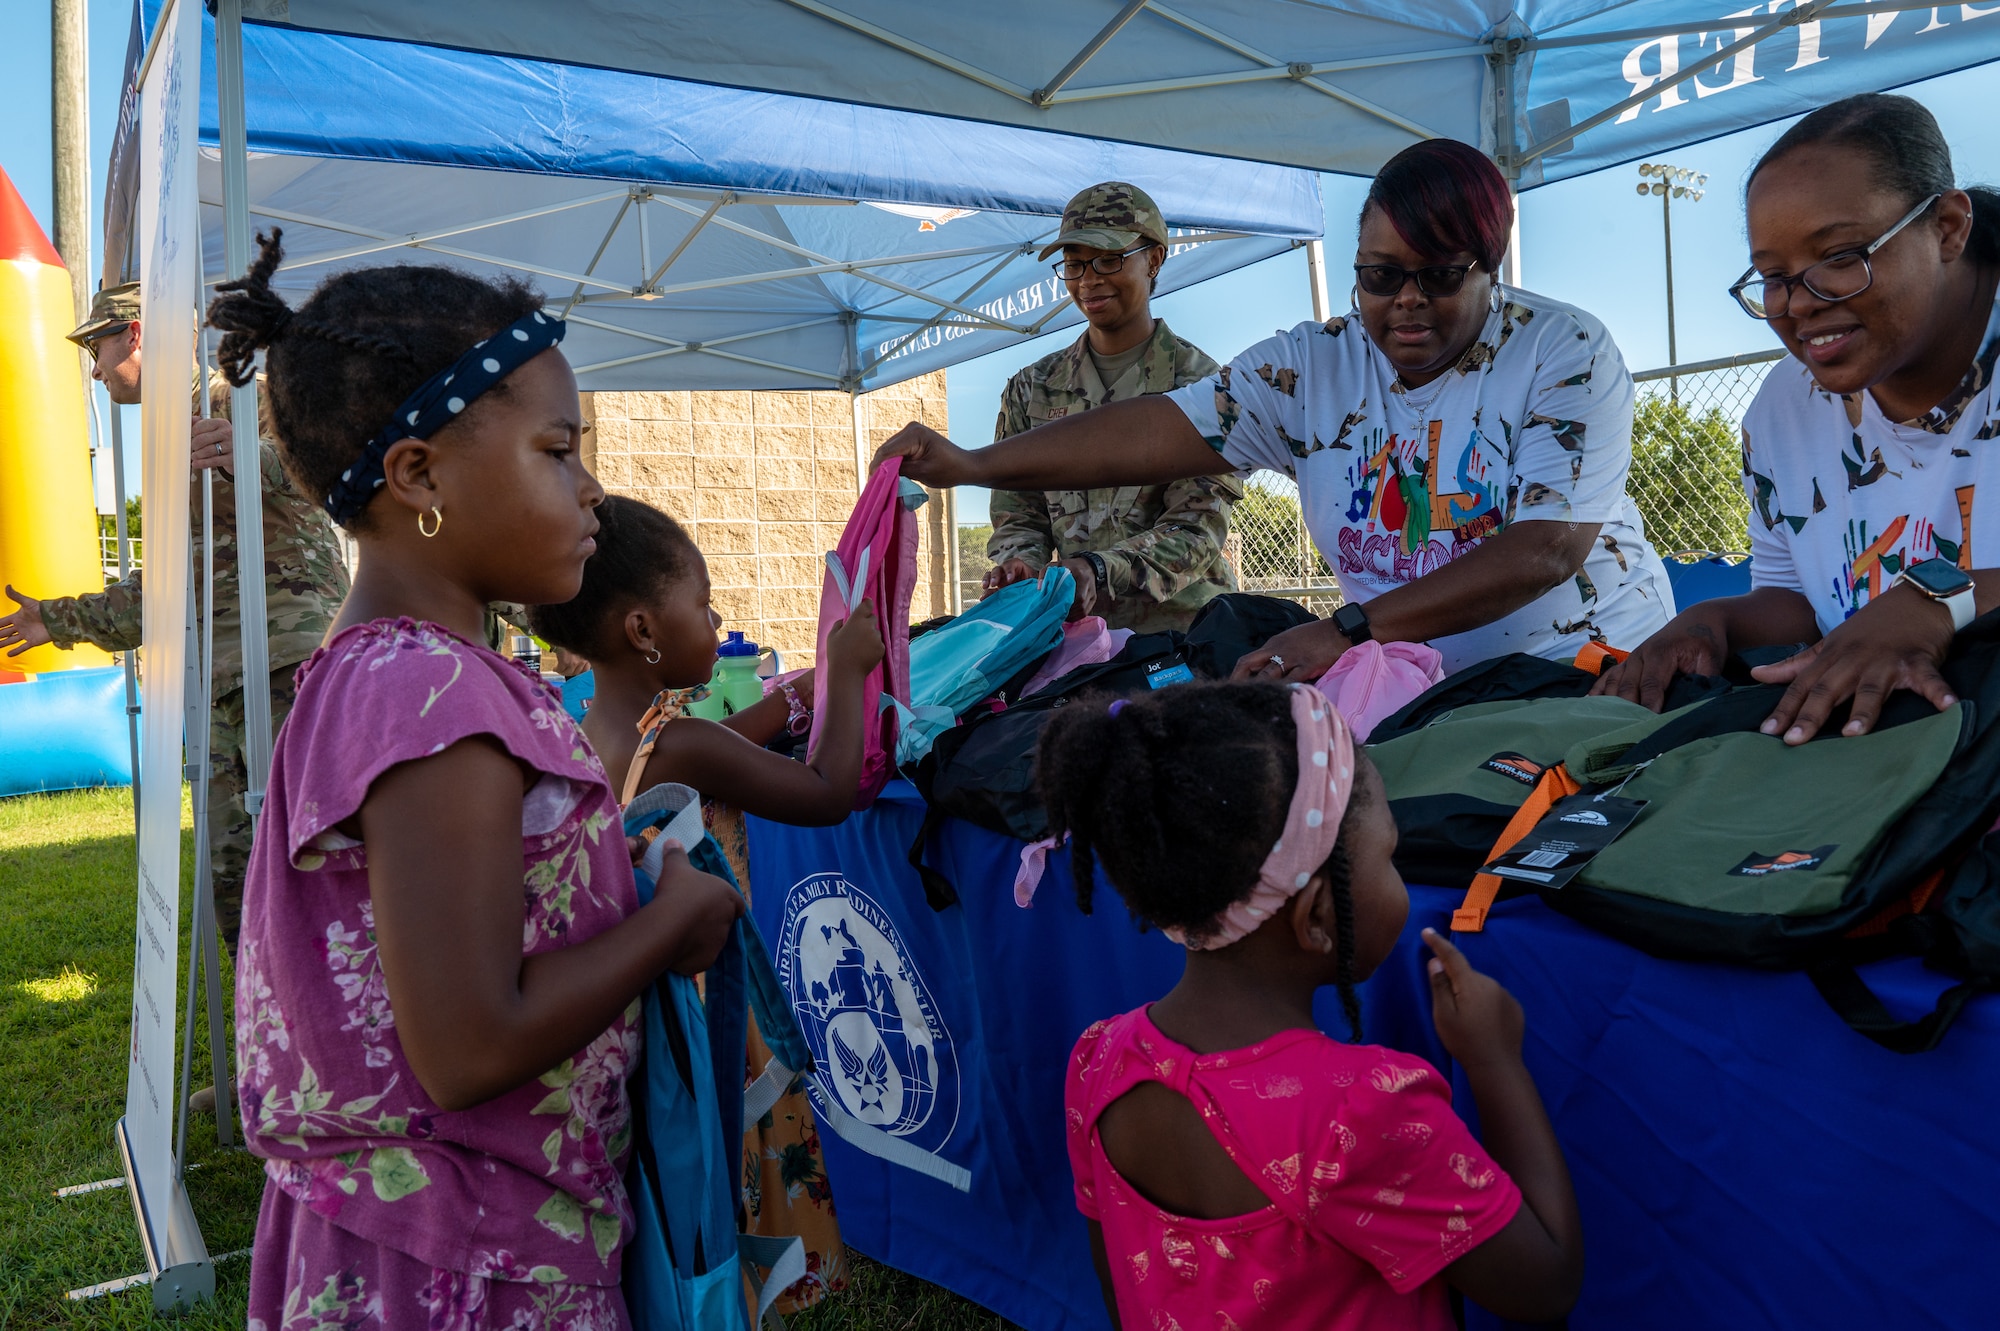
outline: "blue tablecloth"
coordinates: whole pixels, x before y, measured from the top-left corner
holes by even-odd
[[[1589,1273],[1570,1328],[1970,1328],[2000,1325],[1988,1270],[2000,1197],[2000,1143],[1988,1125],[2000,1103],[2000,1000],[1975,1000],[1939,1050],[1911,1057],[1886,1053],[1841,1025],[1802,976],[1653,960],[1525,899],[1502,903],[1466,951],[1519,997],[1528,1015],[1527,1055],[1571,1164],[1586,1226]],[[1010,892],[1019,843],[952,821],[934,841],[929,861],[958,885],[959,905],[933,912],[905,856],[923,815],[913,789],[896,783],[872,809],[828,830],[750,822],[754,912],[795,995],[819,1064],[810,1087],[971,1181],[968,1192],[850,1144],[822,1125],[821,1136],[844,1235],[857,1250],[967,1295],[1033,1331],[1106,1326],[1062,1143],[1061,1081],[1072,1042],[1088,1023],[1161,995],[1180,974],[1180,951],[1156,935],[1138,935],[1108,888],[1090,918],[1075,907],[1066,856],[1054,856],[1033,910],[1018,910]],[[1362,991],[1368,1039],[1424,1055],[1450,1071],[1432,1032],[1417,929],[1443,925],[1458,894],[1419,886],[1399,949]],[[1897,1011],[1926,1009],[1944,983],[1911,961],[1870,966],[1867,978]],[[1342,1029],[1330,990],[1319,1013],[1327,1030]],[[1458,1105],[1477,1124],[1461,1083]]]

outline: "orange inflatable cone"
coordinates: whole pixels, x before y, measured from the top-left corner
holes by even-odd
[[[104,584],[93,498],[84,392],[76,349],[65,337],[75,323],[67,269],[4,171],[0,169],[0,586],[10,584],[26,595],[43,598],[98,591]],[[0,670],[40,672],[105,665],[111,658],[86,644],[64,652],[50,644],[12,658],[0,656]],[[14,602],[0,598],[0,614],[13,611]]]

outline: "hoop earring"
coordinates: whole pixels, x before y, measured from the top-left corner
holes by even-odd
[[[442,528],[442,511],[435,503],[428,512],[436,518],[434,524],[427,528],[425,524],[425,514],[420,513],[417,520],[417,524],[421,535],[427,538],[434,538]]]
[[[661,659],[661,653],[657,647],[645,656],[648,664],[657,665]]]

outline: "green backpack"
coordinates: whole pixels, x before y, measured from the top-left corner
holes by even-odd
[[[1419,724],[1368,750],[1382,772],[1403,841],[1398,864],[1412,881],[1471,887],[1454,928],[1479,928],[1494,894],[1531,887],[1478,872],[1479,866],[1514,844],[1565,794],[1611,792],[1646,804],[1635,820],[1562,886],[1533,888],[1554,908],[1655,955],[1806,971],[1848,1024],[1889,1048],[1911,1053],[1934,1046],[1967,998],[2000,981],[2000,843],[1974,853],[2000,806],[2000,616],[1988,616],[1963,632],[1944,671],[1961,702],[1941,713],[1913,694],[1893,697],[1876,731],[1862,737],[1840,737],[1838,712],[1814,742],[1793,748],[1756,730],[1784,690],[1765,685],[1725,688],[1661,716],[1612,698],[1549,697],[1417,710]],[[1893,953],[1920,953],[1962,980],[1919,1022],[1895,1021],[1859,980],[1855,963]]]

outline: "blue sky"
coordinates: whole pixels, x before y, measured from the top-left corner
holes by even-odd
[[[1532,290],[1588,308],[1608,325],[1635,371],[1666,364],[1665,299],[1659,205],[1636,196],[1637,171],[1629,165],[1531,191],[1522,198],[1523,279]],[[1724,290],[1746,265],[1739,186],[1758,155],[1785,127],[1781,124],[1756,128],[1670,154],[1668,161],[1709,174],[1706,198],[1675,206],[1675,282],[1680,360],[1686,362],[1775,346],[1767,330],[1741,314]],[[1222,360],[1255,341],[1311,316],[1303,251],[1271,260],[1161,299],[1154,308],[1180,332]],[[46,229],[51,197],[48,8],[41,0],[9,0],[0,51],[0,162]],[[2000,137],[1992,134],[1994,107],[2000,104],[2000,68],[1989,65],[1906,88],[1936,114],[1952,147],[1961,182],[2000,183]],[[966,445],[988,441],[1003,382],[1019,367],[1074,338],[1071,333],[1045,338],[954,367],[948,373],[953,434]],[[89,7],[93,194],[101,200],[103,166],[108,155],[131,10],[119,0],[98,0]],[[1367,182],[1329,175],[1323,179],[1327,208],[1326,248],[1335,308],[1345,308],[1356,216]],[[968,491],[960,496],[961,521],[984,521],[984,494]],[[135,414],[128,419],[127,439],[137,441]]]

